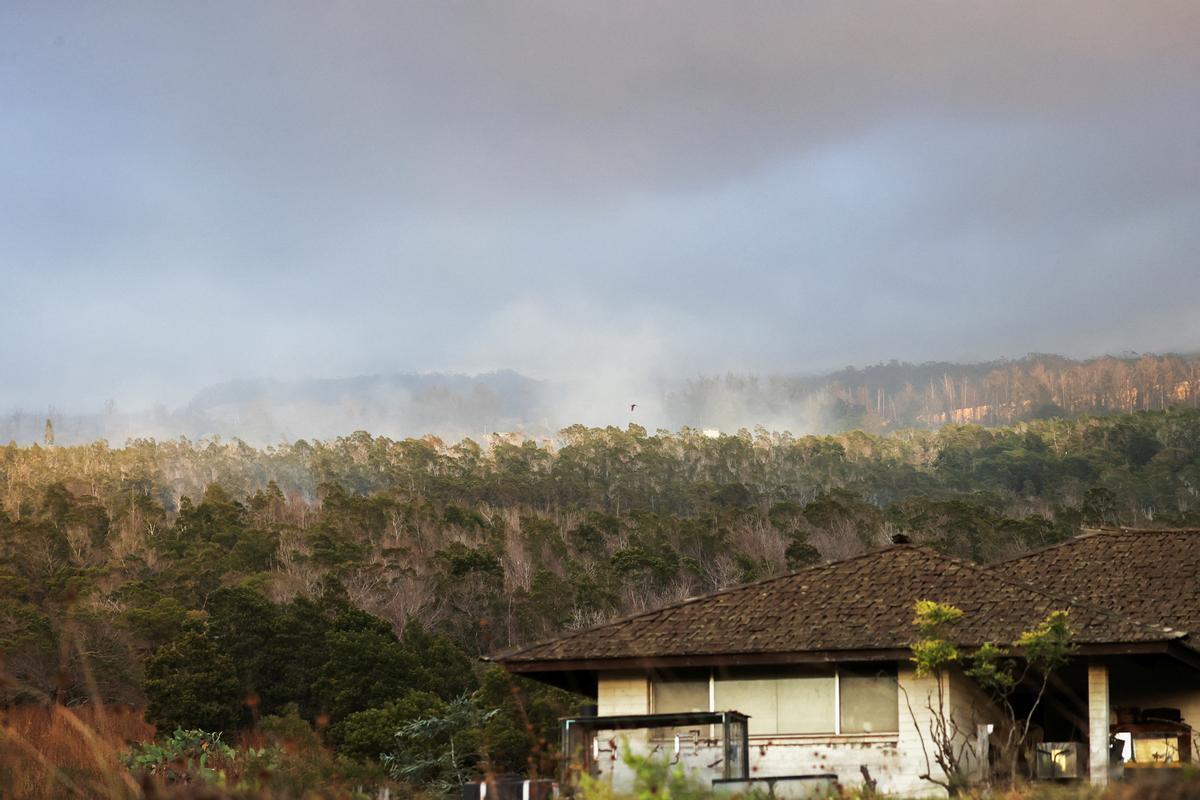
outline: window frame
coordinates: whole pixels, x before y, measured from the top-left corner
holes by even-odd
[[[897,664],[895,673],[890,675],[893,684],[896,688],[896,728],[877,731],[853,731],[845,735],[867,736],[877,734],[885,735],[899,732],[901,716],[899,706],[899,669]],[[839,663],[836,667],[837,678],[836,683],[837,712],[836,717],[839,735],[842,735],[844,724],[841,696],[842,667]],[[877,674],[883,670],[870,670],[854,666],[847,666],[846,671],[857,677],[861,677],[872,672]]]

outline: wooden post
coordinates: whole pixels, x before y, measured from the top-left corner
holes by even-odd
[[[1088,664],[1088,716],[1089,738],[1089,767],[1090,779],[1093,784],[1102,785],[1107,783],[1109,772],[1110,695],[1109,690],[1109,677],[1106,664]]]

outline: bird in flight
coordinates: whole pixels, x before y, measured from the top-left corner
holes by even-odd
[[[638,404],[634,403],[630,405],[630,412],[632,412],[636,409],[637,405]]]

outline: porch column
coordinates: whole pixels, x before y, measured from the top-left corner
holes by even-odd
[[[1107,666],[1103,664],[1088,664],[1088,671],[1089,770],[1091,782],[1100,785],[1108,782],[1110,718],[1109,678]]]

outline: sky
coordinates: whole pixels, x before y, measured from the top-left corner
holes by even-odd
[[[1069,355],[1200,350],[1200,2],[701,2],[92,2],[0,0],[0,409],[181,403],[206,384],[237,378],[332,377],[401,371],[514,369],[542,379],[639,385],[700,373],[813,371],[892,360],[978,360],[1043,351]]]

